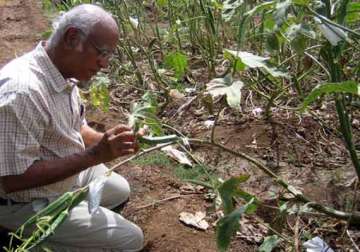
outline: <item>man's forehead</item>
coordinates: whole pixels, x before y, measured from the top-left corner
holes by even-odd
[[[117,39],[119,34],[117,26],[115,28],[114,26],[107,23],[101,22],[102,23],[98,22],[100,23],[95,24],[93,28],[90,33],[92,36],[102,38],[113,39]]]

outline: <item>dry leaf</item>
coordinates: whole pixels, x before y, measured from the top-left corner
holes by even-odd
[[[199,211],[194,214],[187,212],[181,212],[180,215],[179,220],[187,225],[197,228],[204,231],[208,229],[209,225],[207,221],[203,219],[207,216],[206,215],[204,212]]]
[[[178,150],[171,146],[167,146],[161,149],[161,150],[167,154],[169,156],[177,161],[181,164],[188,165],[188,166],[192,166],[192,162],[190,161],[185,153]]]

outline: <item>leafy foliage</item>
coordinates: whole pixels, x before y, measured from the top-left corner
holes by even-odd
[[[40,244],[53,234],[58,226],[61,225],[68,215],[70,210],[80,202],[86,198],[88,192],[86,188],[82,188],[78,190],[73,192],[67,192],[36,213],[36,214],[31,217],[13,233],[10,233],[12,237],[10,241],[9,247],[4,250],[11,252],[29,251]],[[12,243],[14,238],[19,240],[21,243],[15,250]],[[29,230],[32,230],[31,236],[27,234]]]
[[[263,242],[259,248],[259,252],[269,252],[273,251],[273,250],[281,240],[277,235],[273,235],[265,238]]]
[[[311,92],[305,99],[302,105],[302,110],[304,110],[313,102],[319,97],[326,94],[343,93],[347,93],[356,95],[360,95],[360,84],[354,81],[343,81],[345,82],[333,83],[325,83],[318,86],[314,88]]]
[[[218,188],[219,195],[220,195],[224,210],[225,216],[218,221],[217,228],[217,241],[218,247],[221,251],[225,251],[228,247],[230,243],[231,236],[236,233],[240,226],[239,221],[243,213],[249,214],[254,213],[256,209],[256,201],[255,197],[243,191],[239,188],[240,184],[245,182],[251,177],[248,175],[242,175],[240,176],[231,178],[222,183]],[[234,198],[240,197],[246,200],[247,202],[245,205],[235,210]]]
[[[270,63],[268,62],[269,58],[262,57],[248,52],[240,51],[236,51],[225,49],[224,56],[226,56],[224,57],[233,61],[237,60],[241,63],[240,64],[238,68],[239,70],[243,70],[247,67],[252,68],[262,68],[265,70],[274,77],[288,77],[288,76],[285,72],[280,71],[274,67],[270,66]]]
[[[172,52],[166,55],[165,58],[165,62],[164,60],[165,65],[174,70],[176,78],[180,78],[184,75],[188,65],[188,61],[187,56],[183,53],[179,51],[175,51],[177,52]]]
[[[305,50],[307,46],[307,40],[308,38],[312,39],[316,39],[316,35],[315,32],[310,29],[311,28],[306,25],[302,24],[292,24],[288,29],[286,35],[291,45],[291,46],[297,53],[302,54]]]
[[[252,199],[247,203],[239,208],[233,211],[229,214],[224,216],[223,218],[218,221],[217,226],[217,230],[216,234],[217,236],[217,244],[220,251],[226,251],[230,243],[231,238],[236,232],[239,228],[240,226],[239,221],[241,217],[253,203],[254,199]]]
[[[110,80],[106,75],[100,74],[94,78],[94,80],[91,85],[90,88],[90,97],[91,103],[94,107],[99,108],[100,108],[105,111],[109,110],[110,101],[109,90]]]
[[[150,132],[155,135],[162,135],[162,131],[161,124],[156,115],[157,105],[156,101],[152,95],[148,92],[143,95],[141,102],[132,104],[128,121],[129,121],[128,125],[136,131],[146,125],[150,128]]]
[[[358,2],[350,2],[348,5],[346,18],[346,22],[349,23],[355,23],[360,21],[360,3]]]
[[[231,178],[223,183],[219,188],[218,190],[222,200],[224,208],[224,211],[225,215],[229,214],[234,210],[234,206],[233,197],[237,195],[238,190],[240,189],[238,188],[240,184],[247,181],[250,177],[249,175],[241,175],[243,176],[235,177]]]
[[[235,13],[237,8],[241,6],[243,4],[243,0],[226,0],[223,2],[222,13],[222,18],[226,21],[230,21],[233,16]]]

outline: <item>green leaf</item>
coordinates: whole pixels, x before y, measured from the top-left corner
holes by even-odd
[[[226,100],[229,106],[235,109],[236,109],[240,110],[241,100],[241,90],[244,84],[240,81],[235,81],[231,83],[231,79],[230,81],[225,78],[217,78],[210,81],[210,82],[206,84],[206,91],[214,98],[218,97],[219,96],[226,96]]]
[[[277,235],[273,235],[265,238],[264,241],[259,248],[259,252],[271,252],[277,245],[281,240]]]
[[[337,19],[337,23],[341,24],[345,24],[344,23],[346,17],[347,11],[347,7],[350,1],[351,0],[343,0],[341,1],[340,2],[339,7],[338,7],[336,12],[337,16],[336,21]]]
[[[304,6],[308,6],[310,4],[310,0],[292,0],[292,3],[298,5]]]
[[[286,32],[286,36],[290,41],[296,38],[297,36],[302,35],[309,38],[314,39],[316,39],[316,33],[307,26],[308,25],[302,24],[294,24],[290,26],[289,27]]]
[[[222,17],[226,22],[230,21],[232,17],[235,13],[237,8],[241,6],[242,5],[244,1],[242,0],[225,0],[223,3],[222,13]]]
[[[102,109],[104,111],[109,111],[110,101],[109,89],[108,88],[110,84],[110,80],[107,76],[103,75],[100,74],[94,78],[94,81],[91,85],[89,90],[90,92],[90,101],[91,103],[94,107]]]
[[[131,104],[130,110],[131,114],[129,115],[128,124],[131,128],[133,128],[135,132],[140,128],[146,125],[148,126],[152,135],[162,135],[163,133],[161,126],[161,122],[159,120],[156,115],[157,109],[157,104],[155,98],[148,92],[143,95],[141,102]]]
[[[162,8],[167,6],[168,2],[168,0],[156,0],[156,5],[157,5]]]
[[[265,2],[260,4],[256,6],[252,9],[244,14],[246,15],[244,16],[250,16],[254,15],[254,14],[264,10],[268,10],[272,8],[274,6],[275,2],[276,1],[267,1],[269,2]]]
[[[188,64],[188,60],[187,56],[183,53],[179,51],[175,52],[172,52],[166,55],[165,58],[165,65],[175,71],[176,78],[181,78],[184,74],[187,68]]]
[[[256,212],[257,208],[257,204],[255,203],[255,199],[254,197],[254,202],[251,204],[249,204],[245,212],[247,215],[254,214]]]
[[[266,46],[269,51],[278,51],[280,49],[280,45],[279,40],[276,34],[276,32],[273,32],[269,34],[266,37]]]
[[[265,2],[256,6],[251,10],[245,13],[242,18],[239,25],[238,34],[238,38],[237,38],[239,47],[242,44],[245,39],[245,35],[248,29],[248,25],[251,17],[255,14],[259,12],[264,11],[268,9],[271,9],[275,3],[275,1],[268,1],[270,2]]]
[[[248,52],[240,51],[235,51],[227,49],[225,49],[224,54],[225,57],[230,57],[230,55],[235,59],[239,60],[240,61],[248,67],[251,68],[262,68],[268,72],[268,73],[274,77],[283,77],[288,78],[288,74],[281,71],[280,71],[274,67],[270,66],[268,62],[269,58],[262,57]]]
[[[255,196],[251,194],[240,189],[237,189],[234,195],[235,197],[239,197],[243,199],[247,202],[248,202],[253,199],[254,199],[254,203],[247,209],[246,214],[251,214],[255,212],[257,208],[258,201]]]
[[[348,81],[341,82],[335,83],[327,83],[319,85],[313,89],[309,95],[305,98],[301,108],[301,111],[303,111],[313,102],[321,95],[339,93],[349,93],[357,95],[360,95],[360,84],[354,81],[350,80]]]
[[[298,54],[302,54],[304,51],[306,47],[307,43],[307,38],[315,39],[317,37],[316,36],[315,32],[311,30],[306,26],[302,24],[293,24],[287,29],[286,36],[287,38],[290,42],[291,46]]]
[[[238,231],[240,226],[239,221],[243,213],[245,213],[250,205],[252,205],[252,204],[254,200],[253,199],[243,206],[235,210],[228,215],[225,216],[218,221],[216,231],[217,241],[217,245],[220,251],[226,251],[230,243],[231,237]]]
[[[224,211],[225,215],[231,213],[234,209],[233,199],[232,199],[237,193],[239,185],[244,182],[248,180],[250,177],[249,175],[244,175],[237,177],[233,177],[227,180],[220,186],[218,190],[222,200],[224,208]]]
[[[265,17],[263,21],[264,29],[264,31],[271,32],[275,31],[274,30],[275,25],[276,25],[274,20],[271,15],[265,15]]]
[[[355,23],[360,21],[360,3],[358,2],[351,2],[350,4],[349,2],[347,9],[346,22],[349,23]]]
[[[235,58],[234,57],[234,56],[230,54],[225,51],[224,54],[224,58],[229,60],[232,64],[234,67],[235,71],[240,72],[246,69],[246,66],[242,61]]]
[[[307,46],[307,41],[303,35],[299,35],[294,39],[290,42],[292,48],[300,55],[302,55],[304,52]]]

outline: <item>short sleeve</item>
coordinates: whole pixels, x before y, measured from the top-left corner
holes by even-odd
[[[48,123],[46,118],[48,118],[36,98],[26,93],[21,93],[14,91],[10,91],[0,95],[0,164],[0,176],[12,175],[16,175],[24,173],[28,167],[32,165],[35,161],[40,159],[40,144],[45,130]]]

